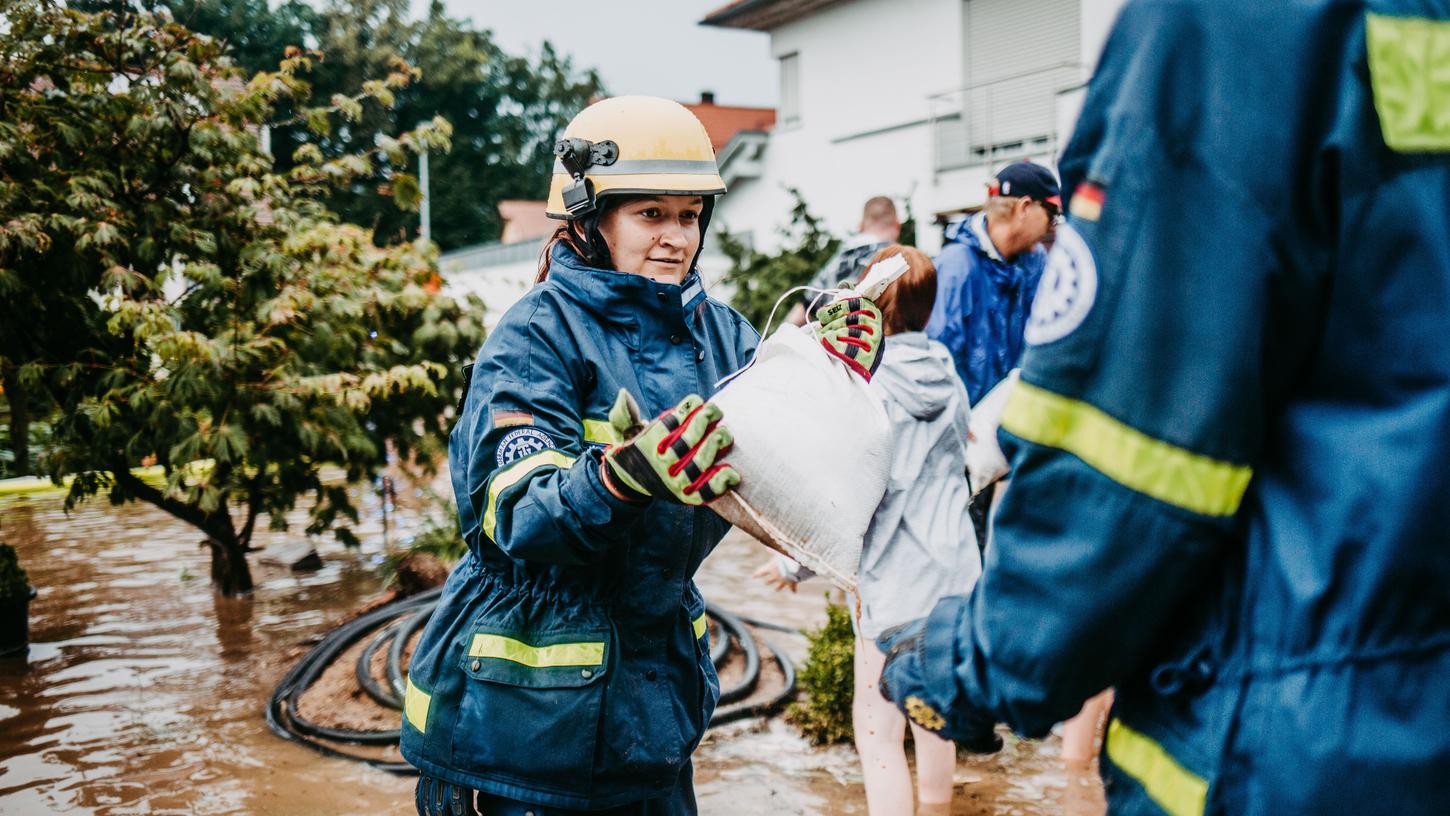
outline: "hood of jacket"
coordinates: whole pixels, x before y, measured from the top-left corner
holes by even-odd
[[[956,374],[953,359],[945,347],[929,339],[923,331],[891,335],[885,342],[882,363],[872,378],[872,386],[879,389],[886,398],[899,405],[917,420],[934,420],[948,406],[957,390],[962,387]]]

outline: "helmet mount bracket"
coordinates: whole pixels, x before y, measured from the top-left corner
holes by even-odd
[[[618,160],[619,152],[618,146],[612,139],[595,143],[583,138],[562,138],[555,143],[554,152],[565,171],[572,177],[572,181],[562,189],[562,195],[567,215],[570,220],[581,218],[594,211],[596,204],[593,183],[585,176],[589,168],[595,166],[611,166]]]

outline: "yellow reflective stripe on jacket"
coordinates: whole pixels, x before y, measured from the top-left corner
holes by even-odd
[[[611,445],[621,441],[618,433],[612,424],[607,420],[583,419],[583,426],[584,438],[586,443],[591,443]]]
[[[503,491],[519,482],[539,468],[550,466],[566,469],[572,465],[576,459],[556,450],[545,450],[514,462],[494,474],[488,488],[487,503],[482,525],[483,534],[493,541],[497,518],[497,501]]]
[[[423,691],[415,685],[409,676],[405,689],[404,712],[407,721],[419,732],[425,732],[431,699],[431,695]]]
[[[544,646],[534,646],[519,640],[498,634],[478,633],[473,636],[468,653],[469,657],[503,659],[535,668],[570,666],[597,666],[603,664],[605,643],[600,641],[551,644]]]
[[[1014,388],[1002,418],[1002,427],[1024,440],[1070,452],[1107,477],[1131,489],[1164,502],[1206,516],[1231,516],[1237,511],[1253,472],[1249,467],[1213,459],[1150,437],[1085,402],[1072,399],[1020,381]]]
[[[704,636],[707,629],[706,617],[706,613],[702,611],[702,613],[692,621],[694,633],[697,640]]]
[[[1204,810],[1208,784],[1203,778],[1186,769],[1154,740],[1113,718],[1109,723],[1105,744],[1105,751],[1114,764],[1140,783],[1150,798],[1171,816],[1201,816]]]
[[[1397,152],[1450,152],[1450,20],[1392,16],[1368,13],[1366,17],[1367,54],[1375,106],[1386,145]]]

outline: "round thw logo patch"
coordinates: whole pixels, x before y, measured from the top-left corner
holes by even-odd
[[[552,438],[544,432],[532,427],[524,427],[509,432],[500,441],[496,449],[496,460],[499,467],[545,450],[555,448]]]
[[[1078,328],[1091,310],[1097,293],[1098,276],[1094,259],[1086,243],[1079,234],[1068,225],[1058,227],[1056,239],[1036,294],[1024,334],[1028,345],[1040,345],[1062,339]]]

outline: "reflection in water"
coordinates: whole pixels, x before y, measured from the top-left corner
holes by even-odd
[[[208,557],[191,528],[148,506],[112,507],[94,500],[67,516],[57,495],[0,503],[0,540],[13,544],[41,594],[32,605],[29,660],[0,661],[0,814],[275,814],[279,816],[412,813],[412,780],[315,754],[267,732],[261,713],[274,683],[320,633],[381,587],[374,562],[382,535],[376,498],[364,494],[360,510],[374,525],[358,529],[365,550],[353,553],[320,541],[324,568],[302,575],[252,559],[257,590],[250,598],[223,599],[212,592],[207,577]],[[849,746],[812,750],[788,725],[778,721],[737,724],[710,734],[694,760],[702,813],[865,813],[859,766]],[[1055,759],[1056,743],[1014,743],[999,757],[962,759],[955,814],[1101,814],[1101,789],[1094,778],[1080,773],[1066,779]],[[810,627],[822,619],[824,584],[806,585],[798,595],[772,594],[748,576],[764,554],[755,544],[732,537],[707,563],[699,581],[708,597],[737,612]],[[798,659],[805,655],[803,638],[773,634]],[[394,541],[411,519],[393,517]],[[259,533],[258,547],[284,539],[271,533]]]

